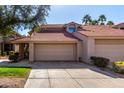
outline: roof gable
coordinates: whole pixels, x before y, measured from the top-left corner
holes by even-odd
[[[64,25],[65,27],[68,26],[74,25],[75,26],[79,27],[81,25],[77,23],[76,23],[72,21],[73,22],[70,22]]]

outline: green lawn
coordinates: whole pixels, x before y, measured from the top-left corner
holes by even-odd
[[[27,77],[31,69],[32,68],[18,68],[12,67],[14,68],[10,67],[0,67],[0,77],[19,77],[19,78],[23,77]]]

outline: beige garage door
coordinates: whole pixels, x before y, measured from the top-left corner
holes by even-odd
[[[112,62],[115,61],[123,60],[124,62],[124,40],[96,40],[95,55],[98,56],[102,56],[110,59]]]
[[[55,61],[59,60],[60,61],[65,60],[69,61],[70,60],[75,60],[76,58],[76,54],[75,56],[76,52],[75,53],[76,49],[75,44],[35,44],[35,61],[42,61],[57,60]]]

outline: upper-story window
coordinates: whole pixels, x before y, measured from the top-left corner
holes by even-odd
[[[71,33],[76,32],[78,28],[80,25],[74,22],[69,22],[71,23],[65,24],[66,30],[67,32]]]
[[[68,27],[68,32],[72,33],[75,32],[76,32],[76,28],[74,27]]]

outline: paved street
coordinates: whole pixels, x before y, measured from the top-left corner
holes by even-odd
[[[40,62],[42,63],[37,63],[33,64],[33,68],[25,85],[25,88],[117,88],[124,87],[124,79],[118,77],[113,74],[103,71],[102,71],[97,68],[96,67],[87,65],[83,63],[73,62]]]

